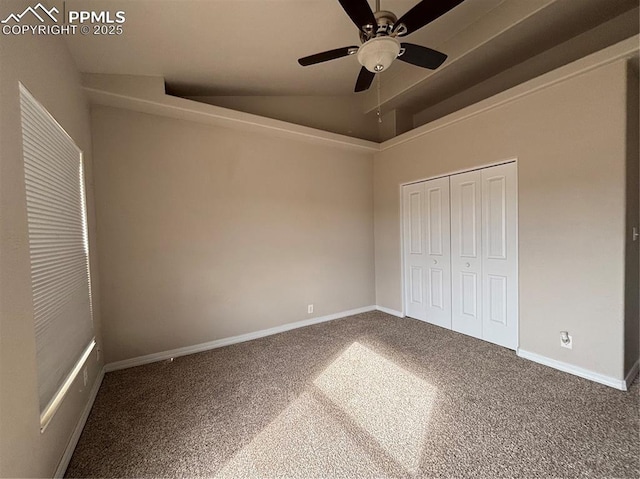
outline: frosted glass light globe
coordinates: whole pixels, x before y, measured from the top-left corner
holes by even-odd
[[[400,51],[400,43],[396,38],[387,36],[373,38],[365,43],[359,48],[357,56],[359,63],[371,72],[378,73],[387,69],[398,55]]]

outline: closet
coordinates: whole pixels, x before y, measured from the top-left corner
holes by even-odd
[[[403,186],[403,218],[404,296],[406,316],[424,321],[513,349],[518,347],[517,222],[517,165],[513,162]]]

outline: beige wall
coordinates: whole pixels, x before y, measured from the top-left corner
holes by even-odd
[[[101,284],[103,331],[107,363],[196,344],[374,304],[372,154],[351,152],[341,149],[107,107],[93,107],[92,116]],[[306,314],[309,302],[315,305],[314,314]]]
[[[639,84],[637,62],[637,57],[634,62],[629,62],[627,70],[627,145],[626,197],[627,203],[625,253],[626,260],[625,269],[625,371],[629,371],[638,359],[640,348],[640,289],[639,285],[640,263],[640,239],[633,241],[633,228],[640,232],[640,186],[639,131],[640,127],[639,120]]]
[[[626,66],[623,60],[553,85],[521,98],[431,131],[410,141],[396,145],[377,154],[374,163],[375,259],[377,305],[402,311],[400,219],[400,184],[514,158],[518,158],[520,348],[615,378],[623,379],[625,183]],[[567,329],[573,337],[573,350],[559,348],[559,333]]]
[[[24,182],[18,81],[22,82],[49,111],[74,139],[85,154],[88,180],[88,215],[90,231],[90,247],[95,253],[93,203],[91,179],[91,143],[89,123],[89,109],[80,89],[79,76],[62,38],[47,36],[15,36],[3,35],[0,41],[0,324],[0,477],[37,477],[53,475],[88,399],[90,388],[103,364],[96,361],[96,353],[88,360],[89,384],[84,388],[81,377],[74,384],[44,434],[40,433],[33,311],[31,297],[30,267]],[[23,1],[2,1],[0,5],[0,17],[5,18],[9,13],[22,11],[32,3]],[[94,282],[94,320],[99,331],[99,307],[96,275]],[[97,264],[92,253],[92,272],[97,272]]]

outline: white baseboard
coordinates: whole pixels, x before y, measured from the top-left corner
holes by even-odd
[[[564,372],[608,386],[625,391],[627,390],[627,384],[625,380],[621,380],[572,365],[571,364],[556,360],[534,353],[526,351],[518,348],[517,353],[518,356],[550,367]]]
[[[94,383],[89,395],[88,401],[68,443],[62,457],[54,474],[54,478],[63,478],[65,473],[78,442],[87,420],[103,380],[105,372],[104,366],[99,373]]]
[[[627,391],[630,387],[633,381],[636,377],[640,371],[640,359],[638,359],[632,367],[625,378],[626,389]]]
[[[402,312],[388,308],[382,306],[376,305],[375,308],[377,310],[397,317],[404,318],[405,316]]]
[[[333,314],[285,324],[271,328],[199,344],[151,354],[133,358],[110,363],[105,365],[105,371],[108,372],[142,365],[177,357],[201,352],[272,335],[299,328],[358,314],[376,310],[376,306],[367,306],[364,307]]]

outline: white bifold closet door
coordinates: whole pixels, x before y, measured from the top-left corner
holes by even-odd
[[[449,178],[446,177],[406,186],[403,191],[405,271],[405,302],[408,316],[451,329],[451,286],[450,229]]]
[[[451,196],[451,246],[452,268],[452,329],[456,331],[514,349],[517,345],[518,332],[517,327],[517,260],[516,237],[517,220],[516,201],[516,163],[502,165],[450,176]]]
[[[407,316],[422,320],[513,349],[518,347],[517,237],[517,184],[516,163],[510,163],[406,186],[403,190],[405,273],[405,300]]]

